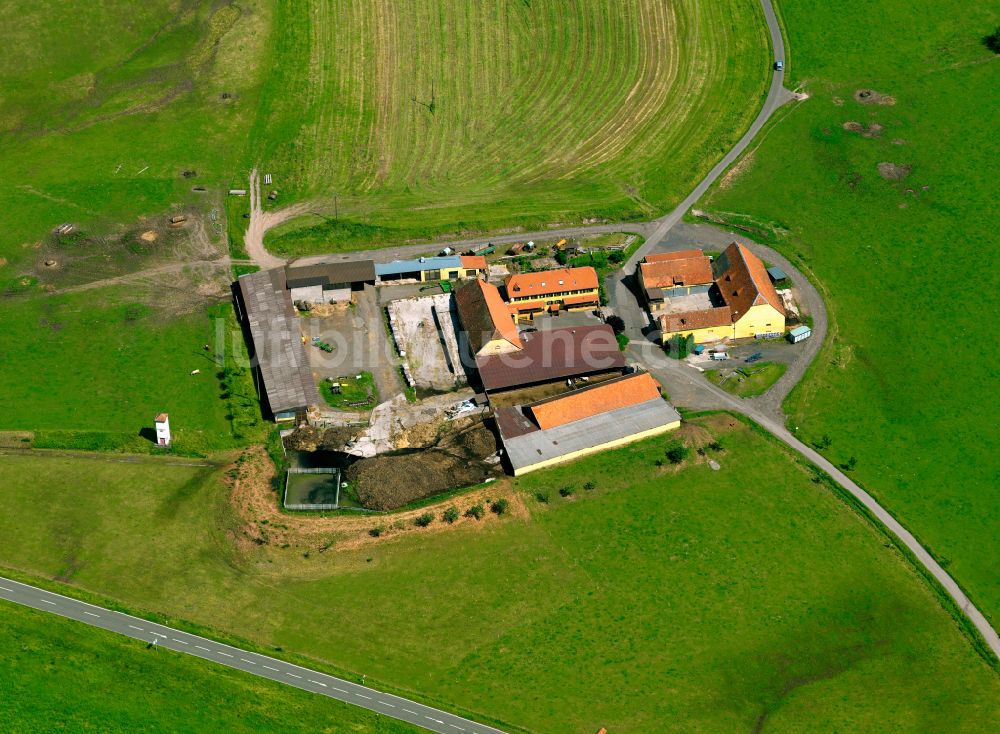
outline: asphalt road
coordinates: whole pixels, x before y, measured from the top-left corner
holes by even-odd
[[[155,640],[157,647],[187,654],[347,703],[442,734],[505,734],[500,730],[406,699],[260,654],[244,650],[132,616],[93,605],[35,587],[0,577],[0,598],[150,643]],[[149,654],[157,654],[154,648]]]

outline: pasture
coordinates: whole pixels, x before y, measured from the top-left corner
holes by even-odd
[[[961,13],[923,0],[880,3],[876,22],[870,3],[782,2],[792,52],[789,82],[801,82],[813,98],[783,113],[729,185],[714,190],[699,207],[717,213],[738,213],[773,229],[777,248],[810,270],[823,289],[833,324],[832,338],[786,406],[803,439],[814,442],[836,464],[857,457],[853,476],[920,538],[997,627],[1000,623],[1000,581],[998,577],[1000,517],[996,494],[1000,452],[993,401],[998,370],[987,346],[997,340],[998,275],[987,263],[997,236],[994,218],[1000,187],[995,170],[1000,151],[996,129],[1000,58],[985,47],[981,39],[1000,24],[1000,4],[978,3]]]
[[[689,443],[722,442],[717,473],[694,454],[680,469],[661,465],[670,438],[658,438],[515,481],[527,513],[442,530],[440,525],[352,550],[323,552],[324,538],[288,545],[246,543],[216,469],[205,467],[148,468],[92,459],[44,456],[0,456],[0,484],[6,488],[6,511],[0,518],[0,564],[176,619],[181,619],[309,658],[316,664],[431,702],[537,732],[590,732],[603,725],[616,732],[752,730],[754,726],[797,731],[871,730],[890,720],[897,731],[978,731],[1000,715],[1000,683],[924,582],[884,539],[781,450],[738,422],[716,416],[683,429]],[[36,522],[34,476],[45,474],[52,498],[45,522]]]
[[[0,664],[5,672],[0,678],[0,693],[4,701],[4,729],[12,732],[69,731],[134,732],[140,731],[205,732],[351,732],[357,734],[414,734],[418,729],[336,701],[161,648],[149,651],[144,643],[15,604],[0,601]]]
[[[598,0],[480,3],[469,0],[279,1],[275,6],[268,61],[251,146],[251,158],[275,177],[279,206],[308,199],[310,216],[284,224],[266,240],[277,254],[299,254],[464,231],[605,217],[618,220],[651,217],[680,199],[746,129],[762,101],[768,70],[767,36],[759,5],[735,0],[713,2],[636,0],[611,4]]]
[[[0,309],[0,328],[6,336],[0,346],[0,429],[37,431],[36,445],[140,450],[153,445],[148,437],[140,437],[141,430],[151,431],[153,416],[168,411],[178,449],[201,451],[222,449],[266,435],[250,374],[244,367],[245,351],[230,305],[212,306],[184,294],[193,310],[169,308],[167,288],[162,288],[159,302],[148,300],[134,289],[120,286],[63,295],[38,295],[17,298],[17,307]]]
[[[245,178],[241,157],[256,108],[256,67],[245,60],[260,55],[270,21],[270,4],[252,0],[235,5],[199,0],[151,0],[138,5],[120,0],[86,5],[61,1],[42,3],[14,0],[0,7],[0,43],[6,51],[0,61],[0,130],[0,186],[6,210],[18,213],[6,218],[0,234],[0,281],[15,277],[33,260],[33,246],[61,223],[71,222],[97,235],[134,224],[138,217],[184,209],[203,214],[222,203],[223,190]],[[195,185],[207,188],[204,193],[193,192]]]

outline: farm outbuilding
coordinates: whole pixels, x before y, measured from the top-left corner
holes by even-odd
[[[635,373],[530,405],[496,410],[496,420],[508,464],[516,476],[679,428],[681,416],[660,395],[658,383],[647,373]]]
[[[313,304],[322,304],[349,301],[355,291],[362,290],[365,285],[374,285],[376,278],[374,261],[369,260],[304,265],[289,265],[285,267],[285,281],[293,303],[302,301]]]
[[[521,333],[522,349],[508,353],[489,354],[476,357],[476,367],[484,390],[489,394],[575,379],[622,372],[626,363],[612,328],[604,323],[587,326],[541,330]]]
[[[776,266],[771,267],[767,268],[767,272],[772,282],[776,282],[786,280],[788,277],[786,273],[780,268]]]
[[[398,260],[387,263],[375,264],[375,271],[380,281],[415,280],[421,282],[429,282],[443,280],[455,280],[485,276],[489,268],[485,257],[454,255],[449,256],[423,257],[412,260]]]
[[[276,422],[291,421],[311,407],[320,403],[320,399],[285,279],[284,267],[241,276],[233,286],[239,319],[243,325],[256,384],[266,413],[270,412]]]
[[[811,327],[804,325],[791,329],[787,336],[788,340],[792,343],[797,343],[803,341],[811,336]]]

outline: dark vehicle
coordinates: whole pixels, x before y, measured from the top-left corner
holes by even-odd
[[[747,363],[753,363],[761,359],[763,356],[762,352],[756,352],[747,357],[745,361]]]

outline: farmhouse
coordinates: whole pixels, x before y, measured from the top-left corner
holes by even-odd
[[[590,379],[615,374],[620,375],[626,364],[612,328],[604,323],[578,327],[546,329],[520,334],[522,346],[520,350],[505,354],[488,354],[476,357],[476,365],[483,388],[488,395],[513,390],[582,378]]]
[[[496,410],[496,420],[508,463],[515,476],[676,429],[680,424],[680,416],[660,395],[658,383],[647,373],[634,373],[529,405]]]
[[[460,287],[455,293],[455,303],[468,347],[467,351],[473,358],[490,355],[507,353],[522,350],[523,344],[516,325],[496,286],[478,279]]]
[[[586,266],[512,275],[507,278],[505,285],[506,298],[511,310],[517,320],[530,320],[534,315],[547,311],[556,313],[562,310],[577,310],[595,308],[599,306],[599,285],[597,273],[593,267]]]
[[[717,341],[723,339],[762,338],[782,335],[785,330],[785,317],[784,306],[774,287],[762,261],[743,245],[733,242],[713,263],[714,281],[708,293],[711,307],[680,311],[668,310],[660,315],[659,321],[664,344],[674,336],[693,335],[696,343]]]
[[[320,304],[348,301],[352,299],[354,291],[361,290],[366,285],[374,285],[376,278],[374,261],[370,260],[304,265],[286,265],[285,270],[285,281],[293,303],[300,302]]]
[[[658,254],[647,256],[639,266],[637,275],[641,289],[647,301],[651,315],[656,318],[666,313],[672,300],[694,295],[702,295],[707,302],[709,291],[714,281],[711,259],[700,250],[687,250],[678,252]]]
[[[244,334],[251,360],[258,391],[262,398],[264,414],[270,413],[277,422],[292,421],[310,407],[319,404],[320,400],[303,342],[283,268],[269,270],[241,276],[233,287],[238,316],[244,328]]]
[[[413,260],[399,260],[387,263],[375,264],[375,272],[380,281],[415,280],[421,282],[483,277],[488,273],[488,265],[485,257],[479,256],[452,255],[440,257],[423,257]]]

